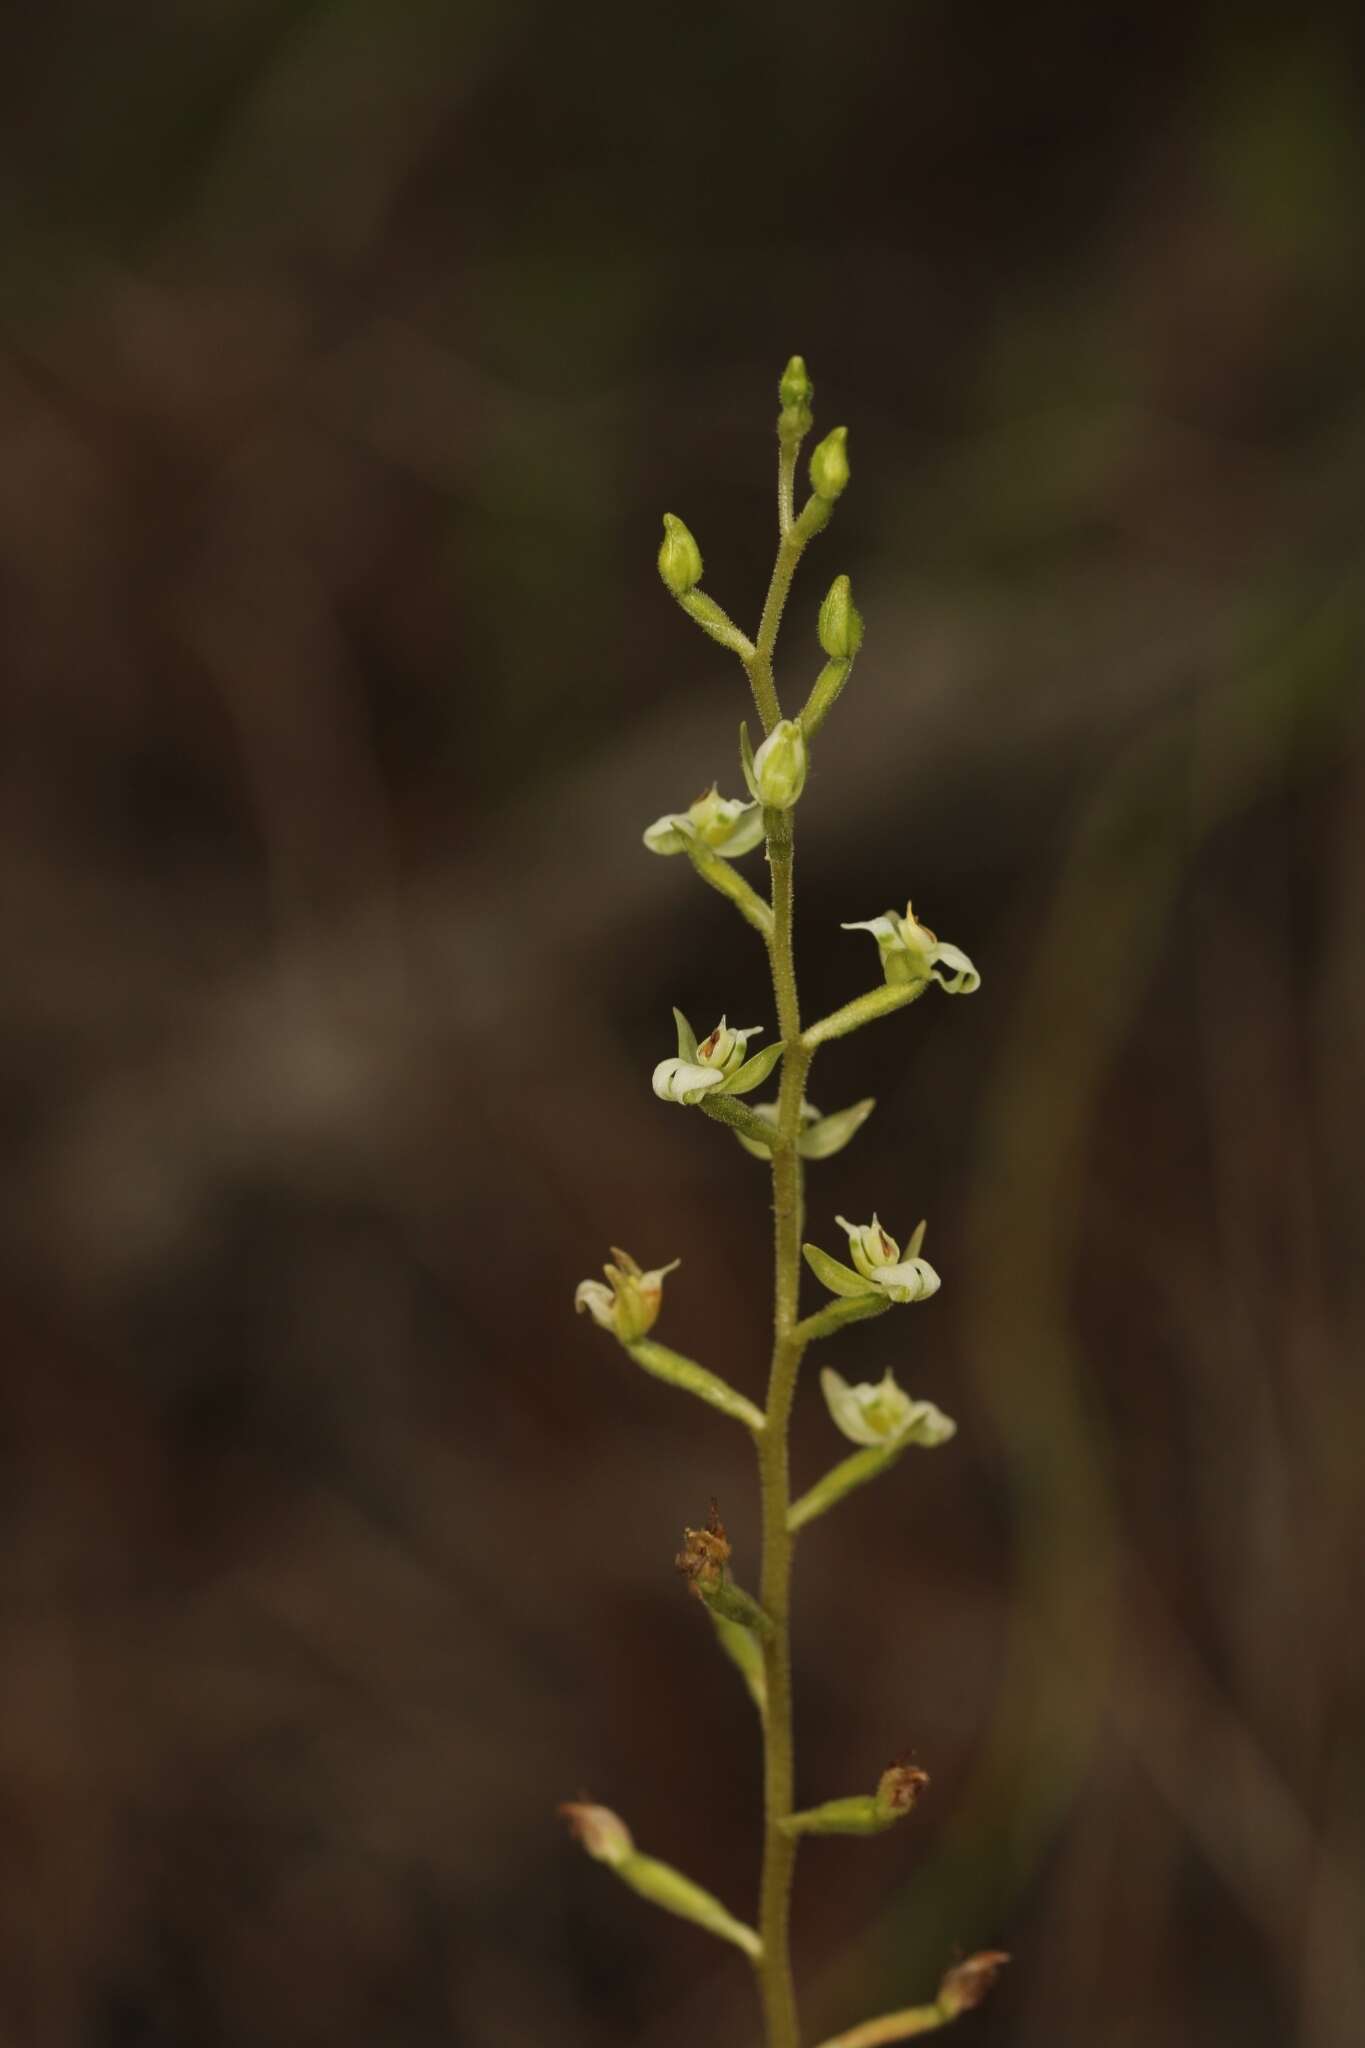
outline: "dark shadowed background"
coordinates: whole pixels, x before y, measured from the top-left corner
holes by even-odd
[[[557,8],[542,0],[47,0],[8,21],[0,70],[0,596],[4,625],[0,1093],[6,1144],[0,1738],[0,2038],[21,2048],[748,2048],[756,2028],[744,1961],[634,1899],[564,1839],[555,1802],[585,1790],[745,1914],[756,1884],[757,1744],[748,1703],[670,1567],[681,1527],[719,1496],[743,1578],[755,1576],[753,1482],[744,1432],[638,1375],[569,1302],[615,1240],[652,1265],[680,1255],[659,1335],[758,1394],[768,1307],[766,1181],[723,1131],[650,1095],[670,1011],[772,1022],[761,949],[729,910],[638,836],[716,776],[733,793],[742,673],[671,608],[653,569],[663,509],[697,531],[712,594],[752,628],[772,556],[775,379],[794,348],[814,372],[819,430],[848,421],[855,483],[805,564],[778,671],[792,704],[815,673],[814,608],[833,573],[851,571],[869,637],[801,803],[799,961],[811,1016],[873,982],[872,947],[837,924],[914,901],[984,972],[979,996],[931,999],[822,1056],[815,1100],[880,1099],[856,1144],[810,1176],[812,1232],[837,1247],[834,1212],[928,1222],[941,1295],[824,1348],[850,1378],[896,1373],[961,1424],[803,1538],[796,1609],[800,1798],[858,1789],[907,1747],[934,1781],[912,1821],[884,1839],[806,1848],[795,1921],[809,2039],[930,1993],[955,1952],[1002,1945],[1017,1958],[963,2048],[1351,2048],[1365,2036],[1361,1182],[1365,764],[1360,677],[1365,441],[1361,32],[1329,8],[908,4]],[[839,1451],[813,1383],[797,1409],[798,1484]]]

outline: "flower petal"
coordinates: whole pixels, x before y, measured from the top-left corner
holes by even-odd
[[[577,1312],[587,1309],[599,1326],[610,1331],[614,1329],[614,1297],[611,1289],[603,1282],[589,1279],[581,1282],[575,1290],[574,1303]]]
[[[724,1077],[717,1071],[690,1063],[678,1057],[660,1062],[654,1070],[652,1082],[654,1091],[661,1099],[694,1105],[709,1090],[720,1085]]]
[[[915,1413],[905,1432],[905,1441],[918,1447],[934,1448],[950,1440],[956,1434],[957,1424],[933,1403],[928,1400],[913,1402]]]
[[[677,815],[664,815],[646,828],[642,836],[644,845],[652,852],[659,855],[675,855],[685,851],[685,835],[691,830],[689,821]]]
[[[742,1095],[752,1091],[766,1080],[782,1057],[785,1047],[782,1041],[775,1041],[750,1058],[722,1084],[722,1092],[731,1095]],[[736,1034],[745,1037],[751,1034]]]
[[[696,1038],[690,1023],[680,1010],[674,1005],[672,1013],[674,1017],[677,1033],[678,1058],[689,1063],[697,1063],[698,1047]]]
[[[818,1246],[807,1244],[803,1246],[803,1254],[812,1271],[832,1293],[847,1298],[875,1293],[879,1290],[872,1282],[864,1278],[851,1268],[842,1264]]]
[[[873,934],[879,944],[900,942],[899,928],[892,913],[888,913],[872,920],[841,923],[841,929],[850,930],[865,930]]]
[[[913,1258],[894,1265],[874,1267],[871,1277],[874,1283],[888,1293],[894,1302],[907,1303],[928,1298],[938,1291],[941,1285],[940,1277],[932,1266],[923,1258]]]
[[[730,832],[716,847],[716,851],[727,857],[738,857],[750,851],[763,840],[764,830],[761,807],[756,802],[743,807]]]
[[[815,1120],[798,1140],[798,1151],[807,1159],[820,1159],[832,1156],[843,1149],[865,1122],[875,1105],[875,1098],[865,1098],[843,1110]]]
[[[945,963],[953,972],[949,977],[939,973],[936,964],[930,968],[931,977],[949,994],[972,993],[980,986],[981,978],[969,957],[957,947],[940,941],[933,949],[930,958],[935,963]]]

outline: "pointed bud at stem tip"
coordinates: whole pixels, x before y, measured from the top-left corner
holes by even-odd
[[[818,622],[818,636],[821,647],[827,656],[851,661],[861,648],[864,631],[863,620],[852,600],[850,578],[842,574],[835,580],[821,606]]]
[[[674,515],[666,513],[663,517],[664,537],[658,556],[658,569],[664,584],[675,597],[681,599],[700,583],[703,572],[702,556],[697,543],[684,522]]]
[[[840,426],[834,429],[816,446],[811,456],[809,472],[811,488],[817,498],[829,503],[836,501],[848,485],[851,475],[847,452],[848,428]]]
[[[785,411],[811,407],[813,402],[814,388],[802,356],[796,354],[790,358],[779,384],[780,402]]]

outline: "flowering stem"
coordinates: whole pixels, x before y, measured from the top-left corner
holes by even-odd
[[[803,1044],[810,1051],[831,1039],[842,1036],[915,1000],[930,986],[927,980],[915,982],[889,983],[852,1000],[809,1027],[803,1035]]]
[[[803,1227],[803,1166],[797,1147],[806,1079],[812,1055],[802,1041],[793,952],[793,880],[794,840],[791,811],[764,811],[772,884],[773,928],[768,947],[780,1032],[787,1049],[782,1068],[776,1133],[771,1142],[774,1207],[775,1293],[774,1338],[764,1432],[757,1440],[762,1512],[761,1602],[774,1627],[763,1647],[768,1706],[765,1722],[765,1836],[759,1918],[762,1953],[757,1967],[769,2048],[798,2048],[799,2036],[790,1956],[789,1913],[796,1844],[783,1825],[792,1812],[794,1779],[790,1639],[791,1536],[788,1428],[805,1341],[797,1327]],[[783,568],[782,549],[773,582]]]

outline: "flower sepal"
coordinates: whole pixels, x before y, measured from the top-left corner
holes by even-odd
[[[797,1142],[797,1151],[804,1159],[815,1160],[832,1157],[850,1142],[875,1107],[875,1098],[865,1098],[843,1110],[824,1116],[811,1104],[803,1102],[801,1112],[801,1127]],[[737,1133],[743,1148],[756,1158],[772,1159],[771,1145]],[[776,1133],[778,1121],[778,1106],[775,1102],[755,1105],[755,1113]]]

